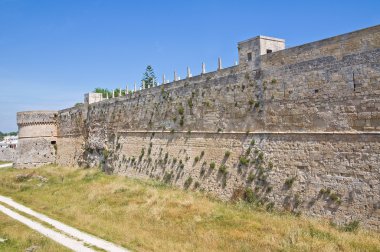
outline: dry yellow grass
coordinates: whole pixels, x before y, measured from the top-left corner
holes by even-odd
[[[4,242],[0,242],[0,251],[5,251],[9,252],[14,251],[16,252],[23,251],[34,246],[36,247],[36,251],[55,251],[59,252],[70,251],[64,247],[52,241],[48,238],[34,231],[20,223],[12,219],[7,216],[0,213],[0,238],[7,240]]]
[[[94,169],[85,170],[50,166],[34,170],[34,173],[49,178],[48,182],[42,182],[37,178],[32,178],[22,182],[15,182],[16,174],[26,174],[32,171],[8,169],[0,171],[0,194],[10,196],[34,209],[73,226],[136,251],[298,251],[380,251],[380,233],[360,230],[354,233],[339,231],[324,221],[278,213],[269,213],[242,203],[230,204],[211,199],[202,193],[186,192],[169,187],[153,181],[141,181],[118,176],[106,175]]]

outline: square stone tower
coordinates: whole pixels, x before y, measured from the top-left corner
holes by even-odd
[[[277,38],[264,36],[258,36],[238,43],[239,64],[247,62],[252,62],[255,67],[259,67],[260,62],[259,60],[259,56],[270,53],[285,49],[285,40]]]
[[[103,99],[103,97],[101,93],[88,93],[84,95],[84,103],[88,105],[89,104],[91,104],[97,102],[101,102]]]

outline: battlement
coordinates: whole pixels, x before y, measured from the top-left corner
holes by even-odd
[[[25,111],[23,112],[18,112],[17,115],[17,124],[20,126],[24,125],[41,124],[55,124],[56,122],[57,115],[58,111]]]

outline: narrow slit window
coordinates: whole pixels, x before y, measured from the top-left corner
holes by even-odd
[[[268,49],[266,50],[267,54],[272,53],[272,50],[270,49]]]
[[[248,61],[252,61],[252,53],[251,52],[247,54],[247,59]]]

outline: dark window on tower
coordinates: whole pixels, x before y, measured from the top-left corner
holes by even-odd
[[[56,141],[51,141],[51,144],[56,144]]]
[[[272,53],[272,50],[270,49],[268,49],[266,50],[267,54]]]
[[[252,61],[252,53],[251,52],[247,54],[248,61]]]

